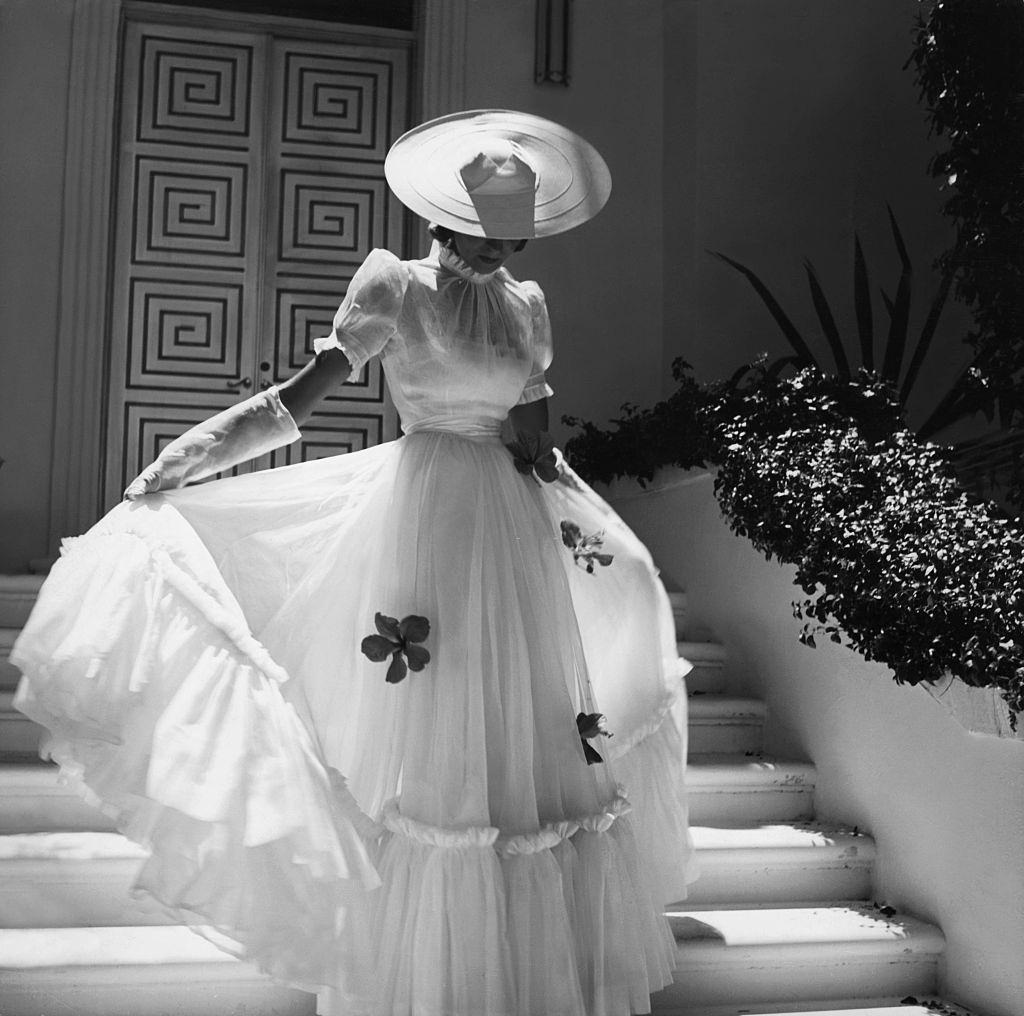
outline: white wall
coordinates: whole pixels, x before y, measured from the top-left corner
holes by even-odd
[[[613,505],[647,543],[668,582],[687,591],[690,616],[726,646],[733,685],[767,701],[767,747],[779,756],[814,760],[818,771],[816,802],[819,816],[858,825],[877,839],[876,897],[938,924],[947,936],[947,950],[941,971],[943,995],[991,1016],[1021,1016],[1024,981],[1020,960],[1024,937],[1024,743],[969,734],[922,689],[896,685],[886,667],[867,663],[852,650],[827,643],[812,651],[797,642],[801,623],[793,619],[790,604],[802,594],[792,582],[793,569],[769,562],[728,530],[707,479],[643,494],[633,484],[619,483],[610,495]],[[656,479],[665,486],[691,475],[668,470]]]
[[[0,223],[0,410],[0,456],[7,460],[0,472],[0,572],[23,570],[29,558],[46,553],[52,432],[54,373],[58,343],[57,326],[66,97],[72,0],[0,0]],[[76,341],[72,329],[60,341]]]
[[[893,293],[899,267],[889,228],[885,203],[893,205],[915,267],[913,325],[920,327],[936,283],[930,264],[952,241],[952,228],[939,211],[945,196],[926,172],[928,157],[942,142],[931,137],[911,70],[904,70],[919,4],[914,0],[665,0],[665,379],[673,356],[683,355],[704,379],[725,376],[762,350],[774,357],[791,351],[748,283],[705,252],[716,249],[754,268],[771,287],[799,327],[815,336],[811,345],[831,362],[810,301],[802,265],[805,257],[813,261],[842,327],[856,342],[852,303],[853,232],[861,234],[876,295],[876,335],[884,313],[876,288],[883,283]],[[961,341],[967,319],[962,307],[951,311],[922,379],[923,398],[912,405],[916,415],[931,407],[937,393],[970,358]]]
[[[595,145],[609,164],[614,184],[608,205],[597,218],[570,233],[531,244],[509,267],[518,278],[537,278],[547,296],[554,332],[556,357],[549,378],[556,393],[552,406],[553,431],[559,444],[567,432],[558,421],[564,412],[602,421],[616,414],[622,402],[650,403],[660,397],[662,384],[662,171],[663,17],[661,0],[588,0],[572,5],[571,86],[534,85],[534,3],[503,0],[476,0],[470,6],[466,92],[466,107],[499,107],[521,109],[565,123]]]

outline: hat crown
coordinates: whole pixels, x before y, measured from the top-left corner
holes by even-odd
[[[458,172],[469,195],[514,195],[535,192],[537,184],[536,172],[513,142],[500,138],[493,138],[471,150]]]

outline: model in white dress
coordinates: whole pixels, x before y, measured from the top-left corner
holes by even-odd
[[[15,705],[51,731],[47,748],[69,776],[151,851],[136,885],[222,945],[283,981],[320,992],[320,1012],[380,1016],[618,1016],[649,1011],[649,995],[670,981],[675,948],[661,906],[684,895],[692,873],[684,794],[685,696],[670,607],[648,553],[606,504],[561,461],[552,483],[520,470],[499,433],[511,407],[549,396],[544,374],[553,352],[544,296],[535,284],[517,282],[505,269],[479,274],[453,248],[435,244],[428,259],[407,262],[379,249],[359,268],[320,353],[341,348],[354,372],[378,355],[403,424],[403,438],[365,451],[155,494],[118,506],[84,536],[67,542],[11,658],[25,672]],[[361,651],[377,616],[426,618],[429,633],[407,631],[406,658],[424,666],[389,684],[387,666]],[[582,741],[576,717],[599,713],[614,736]]]

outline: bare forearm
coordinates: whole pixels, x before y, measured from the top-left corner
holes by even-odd
[[[518,432],[523,432],[533,434],[548,430],[549,422],[549,414],[548,399],[544,398],[536,401],[512,407],[509,412],[509,419],[513,429]]]
[[[308,420],[324,397],[347,379],[351,371],[348,359],[340,349],[328,349],[318,355],[293,377],[279,386],[280,399],[300,428]]]

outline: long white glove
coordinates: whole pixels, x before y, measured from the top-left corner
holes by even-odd
[[[235,405],[190,429],[163,449],[155,461],[145,468],[125,489],[124,499],[134,500],[145,494],[179,487],[205,478],[297,440],[301,435],[292,416],[281,401],[278,389],[274,386]]]

